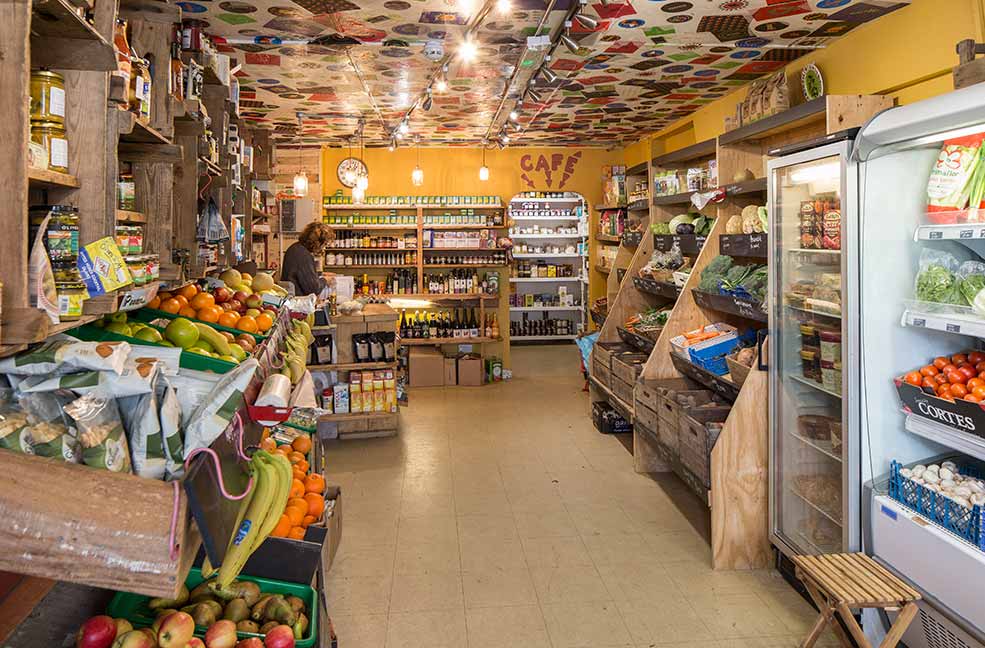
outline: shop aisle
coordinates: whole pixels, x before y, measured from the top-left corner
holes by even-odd
[[[541,648],[678,646],[753,647],[797,646],[816,614],[775,572],[717,573],[711,571],[707,535],[708,514],[671,476],[656,480],[633,472],[632,457],[617,438],[598,434],[591,425],[575,346],[516,348],[512,355],[516,380],[482,388],[416,389],[403,415],[402,433],[397,438],[333,444],[328,448],[329,481],[342,484],[344,496],[343,540],[328,581],[330,610],[342,648]]]

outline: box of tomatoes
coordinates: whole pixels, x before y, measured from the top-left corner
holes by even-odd
[[[977,437],[985,438],[985,353],[976,350],[947,356],[936,357],[929,363],[894,380],[904,410],[908,413]]]

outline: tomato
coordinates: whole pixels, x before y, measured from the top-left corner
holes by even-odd
[[[949,383],[954,384],[963,384],[967,381],[967,377],[964,374],[957,370],[954,370],[947,373],[947,379]]]
[[[973,394],[981,400],[985,400],[985,385],[974,388],[972,391]]]
[[[939,397],[950,402],[954,402],[955,399],[954,396],[949,393],[946,393],[939,396]]]
[[[978,351],[973,351],[968,354],[968,358],[971,363],[976,365],[980,363],[985,362],[985,353]]]
[[[937,395],[940,396],[950,393],[950,385],[946,384],[938,386],[936,390]]]
[[[985,381],[984,381],[976,376],[976,377],[969,379],[966,385],[970,390],[982,385],[985,385]]]
[[[949,363],[948,357],[941,356],[934,359],[933,363],[936,368],[941,369]]]
[[[957,365],[955,364],[949,363],[945,365],[946,366],[940,368],[940,371],[946,374],[947,373],[951,371],[953,371],[957,369]]]
[[[904,378],[906,382],[912,385],[918,386],[922,385],[923,377],[921,373],[917,371],[912,371],[907,374]]]
[[[939,373],[933,377],[933,380],[939,385],[948,383],[947,375],[943,373]]]
[[[934,381],[932,377],[924,377],[921,384],[922,387],[931,389],[936,390],[938,383]]]
[[[971,363],[967,362],[963,362],[959,364],[958,365],[959,370],[960,369],[965,367],[973,369],[974,367]]]
[[[961,384],[952,384],[950,387],[950,394],[957,398],[966,396],[969,393],[965,385]]]
[[[964,382],[971,379],[976,377],[977,375],[973,367],[966,366],[964,367],[959,367],[958,370],[966,379]]]
[[[964,400],[977,403],[981,401],[981,400],[977,395],[973,394],[968,394],[962,398],[964,399]]]
[[[932,365],[926,365],[919,370],[922,375],[929,377],[940,373],[938,369]]]
[[[950,357],[952,364],[958,365],[963,362],[968,362],[968,357],[964,354],[955,354]]]

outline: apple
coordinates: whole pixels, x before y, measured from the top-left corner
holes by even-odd
[[[139,630],[131,630],[120,636],[116,640],[112,645],[112,648],[153,648],[157,645],[147,634]]]
[[[223,619],[215,623],[209,627],[205,635],[205,645],[209,648],[234,648],[238,640],[236,625],[234,621]]]
[[[266,633],[264,639],[264,644],[265,648],[294,648],[295,644],[295,640],[293,630],[290,626],[284,625],[278,625]]]
[[[261,297],[255,294],[249,296],[246,301],[246,305],[250,308],[261,309],[263,305],[263,301]]]
[[[200,638],[194,637],[187,643],[185,648],[206,648],[206,644]]]
[[[158,632],[158,644],[160,648],[184,648],[194,635],[195,624],[193,618],[189,614],[179,611],[168,616],[162,621]]]
[[[151,628],[143,628],[138,631],[145,634],[149,638],[150,644],[152,647],[156,648],[157,644],[157,634],[155,630]]]
[[[226,301],[220,304],[219,304],[222,309],[226,311],[232,311],[233,309],[233,305],[231,299],[230,301]]]
[[[225,287],[219,287],[214,290],[213,295],[215,299],[216,303],[220,304],[225,302],[231,299],[232,295],[231,291]]]
[[[116,635],[120,636],[132,630],[133,630],[133,626],[127,619],[118,618],[114,619],[116,626],[117,630]]]
[[[237,290],[233,295],[233,299],[241,303],[241,304],[245,304],[249,296],[247,293],[241,290]]]
[[[235,337],[234,336],[231,332],[225,331],[218,331],[219,334],[225,338],[226,338],[227,342],[231,343],[235,341]]]
[[[87,619],[80,628],[76,636],[76,648],[108,648],[112,646],[117,633],[117,625],[113,618],[105,615],[99,615]]]
[[[254,308],[248,308],[245,312],[244,314],[250,316],[255,317],[261,314],[261,310]]]
[[[229,310],[237,312],[241,312],[245,309],[242,303],[239,300],[233,299],[221,305],[224,307],[228,306]]]
[[[265,648],[262,640],[258,638],[254,637],[249,638],[245,639],[236,644],[235,648]]]
[[[163,609],[157,611],[157,615],[155,620],[152,624],[151,628],[154,634],[155,641],[160,628],[160,626],[164,619],[171,615],[179,610],[173,609]]]

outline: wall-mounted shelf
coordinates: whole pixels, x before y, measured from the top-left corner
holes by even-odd
[[[78,178],[72,175],[44,169],[28,168],[28,179],[31,186],[77,188],[81,186]]]
[[[659,167],[664,168],[678,166],[684,163],[703,158],[715,156],[717,148],[716,139],[712,138],[678,150],[653,158],[652,163],[653,167]]]
[[[122,210],[117,209],[116,212],[116,218],[117,222],[126,223],[132,223],[143,224],[147,223],[147,216],[141,212]]]

